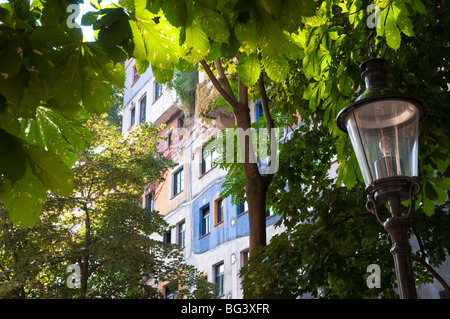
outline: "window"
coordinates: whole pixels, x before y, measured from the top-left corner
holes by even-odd
[[[209,233],[210,231],[210,210],[209,205],[207,206],[201,210],[201,230],[200,235],[203,236]]]
[[[172,132],[170,132],[167,137],[168,148],[169,147],[172,145],[173,141],[172,136]]]
[[[154,203],[153,194],[151,193],[145,196],[145,208],[149,209],[153,211],[154,209]]]
[[[133,67],[133,82],[132,84],[136,83],[139,80],[140,76],[135,65]]]
[[[241,267],[245,266],[248,262],[249,258],[249,251],[248,249],[241,252]]]
[[[247,264],[250,256],[249,255],[249,249],[247,249],[242,251],[241,251],[240,255],[241,255],[240,267],[242,268],[243,267]],[[242,277],[241,278],[241,289],[242,287],[242,278],[243,280],[246,276]]]
[[[218,297],[224,295],[224,263],[222,262],[214,267],[215,269],[215,282],[217,285],[217,289],[216,296]]]
[[[217,224],[221,223],[224,219],[224,205],[223,200],[224,199],[220,198],[214,201],[215,208],[215,214],[214,223]]]
[[[154,90],[155,88],[154,95],[154,101],[155,101],[162,95],[163,91],[163,85],[155,81],[154,84]]]
[[[133,105],[130,111],[130,127],[134,125],[135,123],[136,108]]]
[[[178,227],[178,247],[181,249],[185,247],[185,222],[183,221],[179,223],[177,229]]]
[[[184,115],[181,115],[178,119],[178,126],[179,128],[183,128],[184,126],[184,122],[185,118]]]
[[[181,192],[184,188],[184,171],[182,167],[181,169],[180,169],[174,173],[173,190],[173,196],[174,196]]]
[[[163,238],[163,242],[169,244],[171,243],[171,230],[170,230],[166,232]]]
[[[207,144],[202,150],[202,160],[201,173],[202,175],[214,167],[214,160],[216,159],[217,155],[214,147],[212,147],[212,143]]]
[[[145,123],[146,121],[146,96],[144,96],[140,101],[140,123]]]
[[[248,203],[242,199],[241,199],[237,206],[237,215],[243,214],[244,213],[248,211]]]

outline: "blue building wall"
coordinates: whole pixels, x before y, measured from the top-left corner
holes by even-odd
[[[194,227],[193,225],[194,237],[194,253],[203,253],[225,242],[241,237],[249,235],[249,225],[248,212],[238,215],[237,205],[231,205],[231,198],[224,198],[224,222],[214,227],[214,201],[215,197],[221,190],[221,185],[216,184],[208,189],[197,199],[193,203]],[[202,210],[208,205],[210,209],[210,232],[203,236],[201,232],[202,222]],[[279,216],[272,216],[266,220],[266,227],[273,225],[279,220]]]

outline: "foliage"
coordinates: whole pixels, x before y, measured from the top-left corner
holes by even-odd
[[[108,124],[115,126],[117,130],[121,131],[122,129],[122,121],[123,115],[122,117],[123,97],[123,88],[118,88],[114,86],[113,85],[114,98],[113,103],[111,107],[106,113],[107,115],[106,120]]]
[[[305,54],[302,60],[290,62],[290,69],[285,82],[274,83],[268,93],[276,112],[283,114],[300,114],[303,120],[308,119],[300,134],[296,132],[293,139],[280,148],[280,169],[275,176],[268,193],[268,205],[282,217],[281,223],[288,227],[288,231],[272,238],[271,243],[254,258],[260,262],[251,263],[243,273],[246,297],[297,297],[306,293],[326,298],[361,298],[381,296],[385,298],[394,297],[394,284],[392,256],[388,253],[390,241],[385,232],[366,211],[364,204],[364,184],[348,136],[337,129],[335,119],[339,111],[357,97],[356,87],[363,87],[358,64],[366,59],[371,47],[381,54],[391,65],[391,86],[424,99],[429,104],[430,114],[421,125],[419,177],[424,189],[416,206],[412,233],[422,249],[412,254],[417,283],[431,281],[430,269],[441,264],[449,253],[449,228],[440,226],[448,224],[448,188],[449,144],[448,131],[444,127],[448,120],[448,37],[445,31],[448,26],[448,5],[441,2],[427,2],[385,1],[376,2],[381,8],[381,28],[370,30],[366,24],[366,8],[369,2],[355,1],[344,2],[323,1],[315,17],[303,19],[303,25],[295,36]],[[365,282],[368,275],[365,268],[372,263],[378,264],[382,271],[382,289],[368,289]],[[326,177],[331,159],[337,159],[337,178]],[[296,124],[296,117],[289,115],[288,123]]]
[[[323,1],[315,17],[304,19],[304,24],[298,32],[298,42],[305,54],[300,68],[307,80],[301,97],[309,101],[308,110],[311,115],[318,109],[325,110],[324,116],[317,119],[329,127],[333,133],[340,138],[336,141],[339,166],[338,184],[342,182],[351,189],[356,183],[357,160],[350,147],[348,136],[337,129],[335,118],[339,111],[357,97],[355,88],[364,87],[360,77],[360,71],[357,66],[366,59],[372,48],[389,62],[391,70],[390,83],[391,87],[424,99],[430,106],[429,116],[421,125],[420,164],[420,182],[431,190],[422,194],[421,201],[427,215],[432,216],[435,205],[445,201],[445,191],[449,187],[448,179],[443,176],[450,162],[450,148],[448,130],[443,129],[448,120],[448,113],[445,107],[435,107],[439,105],[447,105],[448,95],[448,38],[447,34],[449,9],[448,3],[428,1],[425,6],[422,0],[412,2],[402,1],[376,1],[380,9],[380,28],[369,29],[365,21],[369,18],[366,8],[369,2],[359,1],[349,1],[345,3],[336,1]],[[293,110],[298,109],[294,103],[296,95],[288,97]]]
[[[59,195],[69,195],[73,188],[73,176],[70,168],[75,163],[77,150],[87,149],[91,141],[89,131],[83,125],[91,114],[101,114],[110,108],[113,98],[112,84],[122,88],[124,81],[124,71],[121,65],[107,56],[100,45],[83,41],[81,29],[69,28],[66,21],[67,7],[72,1],[44,0],[38,1],[11,1],[0,5],[0,186],[0,200],[8,211],[12,221],[24,227],[32,225],[37,222],[47,190]]]
[[[132,132],[126,140],[121,140],[121,134],[102,120],[97,118],[89,122],[94,138],[92,145],[88,150],[81,152],[77,162],[73,167],[75,187],[73,192],[65,197],[49,194],[41,217],[35,226],[25,229],[19,228],[6,218],[3,209],[1,244],[2,255],[0,259],[2,283],[0,291],[3,298],[162,298],[157,284],[167,281],[180,288],[179,298],[196,296],[211,297],[215,295],[212,285],[205,284],[202,274],[194,268],[183,263],[177,247],[163,243],[155,238],[155,234],[164,235],[168,226],[159,213],[143,207],[139,200],[145,183],[160,181],[165,170],[172,165],[170,161],[156,153],[157,132],[153,127],[143,126]],[[67,285],[67,265],[77,264],[81,271],[81,288],[72,290]]]
[[[336,178],[330,166],[336,154],[335,143],[336,139],[325,126],[308,123],[295,131],[292,139],[281,145],[280,156],[280,168],[273,181],[268,193],[268,202],[275,214],[282,215],[279,224],[283,224],[288,230],[272,237],[270,244],[259,252],[248,265],[241,270],[241,274],[246,298],[295,298],[309,295],[318,298],[395,298],[396,279],[393,259],[390,252],[391,242],[388,234],[372,214],[365,210],[364,184],[357,181],[354,188],[350,190],[344,186],[339,187],[335,186]],[[438,206],[436,214],[431,217],[426,216],[421,208],[416,212],[412,222],[414,230],[414,234],[422,243],[424,250],[413,253],[416,284],[429,282],[433,279],[429,272],[423,267],[425,260],[431,268],[441,265],[449,253],[450,241],[450,229],[444,225],[448,224],[449,214],[448,200],[445,205]],[[372,264],[377,264],[381,270],[381,288],[370,289],[366,283],[368,276],[367,267]],[[387,207],[381,207],[386,217],[389,213]]]
[[[183,106],[183,111],[186,117],[190,117],[193,112],[195,101],[195,96],[197,87],[198,79],[198,71],[196,67],[186,72],[176,71],[175,72],[173,80],[168,84],[175,89],[177,96],[180,100]]]
[[[420,218],[432,223],[448,220],[444,209],[448,203],[445,190],[449,190],[450,136],[448,135],[448,2],[439,0],[375,0],[380,9],[380,28],[368,28],[366,7],[373,1],[349,0],[295,1],[294,0],[253,0],[188,1],[156,0],[121,0],[119,5],[102,8],[97,1],[92,1],[95,10],[84,15],[81,22],[94,27],[98,40],[93,43],[83,42],[79,30],[65,26],[65,10],[68,2],[54,0],[36,1],[30,7],[26,2],[12,1],[0,9],[0,201],[9,209],[11,218],[27,226],[36,221],[47,189],[57,194],[71,193],[68,184],[72,180],[68,168],[76,162],[75,150],[84,149],[91,142],[87,131],[80,125],[91,113],[100,113],[107,110],[111,84],[123,84],[123,70],[115,64],[129,56],[135,57],[140,73],[150,64],[158,83],[171,80],[175,69],[187,71],[199,62],[207,73],[214,63],[218,76],[217,80],[212,72],[207,75],[221,84],[219,94],[243,117],[249,108],[239,108],[245,100],[263,98],[257,84],[263,78],[271,100],[270,114],[287,118],[289,125],[296,124],[295,113],[322,125],[331,135],[330,142],[339,164],[336,181],[308,179],[302,184],[288,186],[303,195],[299,197],[329,223],[328,209],[316,192],[307,192],[309,185],[327,194],[338,207],[349,208],[346,202],[338,202],[352,192],[355,197],[348,202],[361,203],[361,175],[347,135],[339,131],[335,123],[337,112],[356,98],[359,87],[363,88],[358,64],[364,60],[372,48],[391,64],[391,86],[426,100],[430,106],[429,116],[421,125],[419,180],[425,188],[416,204]],[[349,262],[360,276],[367,260],[356,266],[353,258],[343,260],[339,250],[331,252],[323,247],[334,240],[315,216],[310,224],[288,223],[291,218],[306,218],[298,209],[306,209],[298,202],[292,212],[281,206],[292,201],[287,196],[283,202],[269,201],[292,229],[289,238],[298,239],[300,246],[306,243],[317,250],[308,250],[288,268],[311,267],[305,283],[312,292],[318,286],[324,287],[327,296],[366,294],[355,287],[347,294],[339,288],[349,281],[336,267],[345,267],[337,262]],[[446,236],[425,236],[423,250],[439,265]],[[381,244],[363,237],[371,231],[360,226],[361,219],[347,216],[347,223],[357,220],[353,238],[368,240],[368,246],[349,246],[342,250],[354,252],[367,247],[370,254]],[[317,149],[316,158],[299,166],[319,176],[325,176],[324,167],[315,165],[319,160],[330,160]],[[286,233],[274,239],[274,247],[285,247],[284,254],[290,254]],[[227,78],[238,75],[238,101]],[[288,145],[280,151],[280,158],[295,158]],[[277,183],[268,191],[283,194],[284,186]],[[245,171],[246,185],[258,171]],[[320,249],[325,250],[315,259],[311,254]],[[306,241],[308,233],[320,243]],[[58,174],[45,174],[50,166]],[[388,276],[385,289],[391,289],[392,286]],[[297,181],[286,173],[285,180]],[[280,264],[273,270],[284,271]],[[390,297],[392,289],[382,293]],[[270,117],[263,122],[270,127]],[[277,254],[269,248],[263,252]]]

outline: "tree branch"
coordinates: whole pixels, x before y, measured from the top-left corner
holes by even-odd
[[[261,71],[259,78],[259,90],[262,108],[268,131],[274,128],[274,122],[271,116],[268,104],[268,101],[266,89],[264,81],[264,72]],[[261,57],[259,54],[259,58],[261,61]]]
[[[231,87],[227,78],[225,74],[224,70],[220,61],[220,59],[216,59],[214,62],[218,75],[218,80],[221,85],[224,89],[229,95],[231,97],[235,96],[234,95],[232,91]]]
[[[449,229],[445,227],[440,224],[434,222],[430,220],[423,218],[414,217],[414,221],[420,221],[428,223],[435,227],[444,231],[450,233],[450,229]]]
[[[427,263],[425,259],[425,252],[422,240],[417,230],[413,225],[411,228],[412,229],[414,234],[417,239],[419,246],[421,257],[414,257],[415,260],[419,262],[422,266],[424,266],[427,271],[431,273],[434,277],[443,287],[447,292],[450,296],[450,287],[445,281],[430,264]]]
[[[238,102],[234,97],[235,96],[230,96],[228,93],[222,86],[215,76],[205,60],[201,60],[200,63],[208,76],[215,87],[221,95],[226,101],[234,109],[239,107]]]
[[[271,116],[269,108],[267,94],[265,85],[264,80],[264,73],[265,72],[261,71],[258,82],[259,82],[259,89],[261,104],[269,136],[270,152],[270,161],[269,166],[275,165],[276,158],[277,154],[277,147],[278,147],[274,129],[274,122]],[[266,182],[270,183],[273,178],[274,174],[275,173],[265,174]],[[259,59],[261,62],[261,55],[259,55]]]
[[[419,262],[420,262],[420,264],[426,268],[426,270],[430,272],[434,277],[443,287],[450,296],[450,287],[440,275],[435,271],[433,267],[426,262],[423,258],[418,257],[414,257],[415,260]]]

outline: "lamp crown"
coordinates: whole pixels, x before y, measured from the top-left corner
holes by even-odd
[[[386,60],[380,58],[376,58],[377,54],[372,51],[370,55],[369,54],[370,59],[360,64],[360,68],[362,72],[361,76],[365,83],[367,90],[375,90],[380,89],[387,88],[388,84],[388,74],[389,76],[388,64]]]

